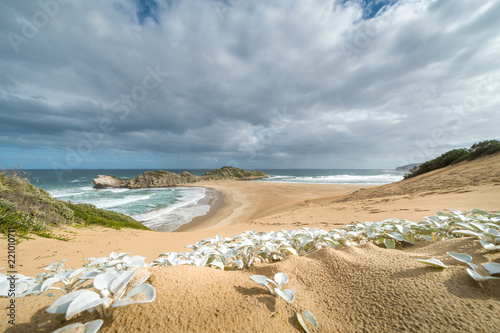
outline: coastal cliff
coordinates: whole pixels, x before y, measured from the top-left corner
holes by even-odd
[[[185,171],[180,174],[162,170],[153,171],[149,171],[139,175],[131,180],[127,179],[121,179],[114,176],[99,175],[98,178],[93,179],[94,189],[111,188],[128,188],[132,189],[145,188],[172,187],[182,185],[189,184],[205,180],[249,180],[266,178],[269,176],[261,171],[249,171],[233,167],[226,166],[219,169],[211,171],[207,171],[203,176],[197,176]]]

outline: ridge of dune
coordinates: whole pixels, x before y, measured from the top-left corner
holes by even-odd
[[[500,261],[500,253],[486,253],[476,240],[463,238],[430,243],[422,242],[403,250],[390,250],[370,244],[336,249],[326,248],[302,257],[293,256],[271,264],[258,264],[250,269],[241,271],[226,271],[187,266],[148,268],[151,275],[149,283],[157,289],[157,298],[153,303],[133,305],[115,309],[111,318],[107,319],[99,332],[210,332],[301,332],[294,313],[283,300],[272,297],[267,290],[250,280],[249,276],[256,274],[271,276],[278,272],[286,272],[290,279],[286,287],[295,290],[297,297],[293,305],[300,311],[308,310],[314,313],[320,325],[318,332],[353,332],[357,331],[390,332],[444,332],[492,332],[500,323],[500,279],[480,286],[467,274],[465,265],[447,256],[446,251],[465,252],[471,255],[475,263],[481,264],[487,261]],[[54,315],[44,313],[43,309],[52,303],[53,298],[40,296],[18,299],[20,323],[4,332],[48,332],[61,326]],[[441,259],[449,268],[445,270],[436,269],[419,263],[415,260],[430,257]],[[275,307],[277,311],[273,317],[268,317]],[[87,321],[96,318],[88,315],[83,318]],[[27,311],[34,306],[40,311]]]
[[[424,195],[454,193],[464,193],[471,190],[475,187],[484,186],[500,186],[500,152],[490,156],[482,157],[472,161],[464,161],[455,165],[452,165],[397,182],[363,190],[350,194],[338,201],[350,201],[373,198],[378,198],[397,195]]]

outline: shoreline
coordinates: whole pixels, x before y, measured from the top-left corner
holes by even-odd
[[[210,206],[209,210],[206,214],[194,217],[191,221],[180,226],[176,229],[169,232],[180,232],[196,230],[202,227],[207,220],[211,218],[221,209],[226,206],[225,199],[226,196],[221,192],[208,187],[203,187],[210,191],[213,191],[213,195],[205,204]]]
[[[207,230],[226,227],[250,222],[257,219],[276,214],[309,206],[311,202],[319,200],[333,200],[365,188],[374,187],[369,185],[312,184],[304,183],[290,183],[243,181],[236,181],[210,181],[200,182],[190,186],[195,187],[203,187],[217,191],[224,195],[223,205],[219,206],[211,214],[199,217],[198,221],[182,229],[182,232]]]

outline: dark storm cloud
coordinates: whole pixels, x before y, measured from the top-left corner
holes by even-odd
[[[0,84],[0,146],[38,149],[73,150],[93,131],[101,136],[86,156],[109,150],[166,156],[179,155],[193,165],[209,157],[222,163],[233,161],[251,166],[280,167],[342,167],[347,165],[359,167],[391,166],[418,158],[428,158],[452,146],[498,137],[494,124],[498,123],[500,65],[499,34],[500,3],[496,1],[288,1],[124,1],[102,2],[43,0],[39,2],[3,1],[1,5]]]

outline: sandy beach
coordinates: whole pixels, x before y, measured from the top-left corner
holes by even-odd
[[[0,0],[0,25],[3,38],[0,55],[0,333],[324,333],[449,333],[495,333],[500,329],[500,0],[305,0],[301,1],[187,0],[114,0],[110,1]]]
[[[243,271],[222,271],[209,268],[185,267],[151,268],[150,282],[157,290],[157,299],[152,303],[118,308],[111,319],[106,319],[100,332],[209,332],[300,332],[298,324],[292,320],[293,312],[248,278],[252,274],[270,275],[279,272],[286,272],[290,279],[288,288],[295,289],[297,294],[296,307],[313,311],[321,325],[318,332],[349,332],[362,331],[491,332],[500,325],[500,279],[479,287],[467,274],[462,266],[446,255],[447,251],[469,253],[477,264],[489,261],[500,262],[500,252],[487,253],[476,240],[465,238],[436,242],[421,242],[401,250],[390,250],[370,244],[336,249],[323,249],[303,257],[292,256],[273,264],[259,264]],[[470,210],[476,208],[492,211],[500,211],[500,154],[470,162],[458,164],[407,180],[382,186],[326,185],[236,181],[217,181],[193,184],[213,189],[220,193],[214,199],[209,213],[170,233],[124,229],[120,230],[101,228],[65,228],[57,231],[72,238],[70,242],[34,237],[17,245],[18,273],[33,276],[43,271],[43,267],[55,261],[68,258],[67,267],[79,268],[84,258],[106,256],[111,252],[128,252],[146,257],[147,263],[168,251],[185,252],[185,245],[216,235],[232,237],[246,230],[265,231],[306,227],[330,230],[357,221],[380,221],[390,218],[406,219],[415,222],[444,209]],[[55,316],[46,314],[44,309],[53,302],[53,298],[41,296],[17,299],[18,309],[17,325],[9,328],[2,319],[0,329],[9,332],[49,332],[62,326]],[[440,259],[451,268],[443,271],[434,270],[418,263],[415,259],[432,257]],[[269,318],[269,309],[273,305],[279,309],[275,316]],[[5,249],[8,243],[2,238],[0,248]],[[4,250],[0,255],[3,263],[6,259]],[[7,300],[0,299],[2,308]]]

